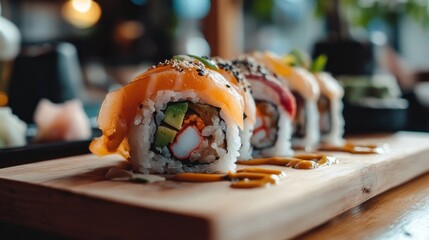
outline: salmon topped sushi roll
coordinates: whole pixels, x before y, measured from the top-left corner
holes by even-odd
[[[343,138],[345,121],[342,114],[343,106],[342,99],[344,95],[344,90],[338,81],[329,73],[323,71],[324,68],[328,59],[325,55],[320,55],[313,61],[309,67],[310,70],[314,75],[320,87],[321,95],[318,101],[318,106],[320,117],[320,122],[321,142],[325,144],[336,146],[341,146],[346,142]]]
[[[304,68],[296,66],[292,66],[285,62],[283,58],[274,54],[268,52],[260,53],[258,52],[253,54],[254,57],[278,76],[279,76],[283,83],[289,87],[295,97],[297,106],[296,111],[296,115],[294,121],[293,146],[301,148],[311,149],[317,146],[320,140],[319,121],[319,116],[317,104],[320,96],[320,88],[314,76],[309,71]]]
[[[247,80],[251,83],[251,91],[256,103],[256,124],[251,141],[253,148],[253,156],[258,157],[285,156],[290,156],[293,152],[291,144],[292,128],[292,121],[295,115],[296,107],[295,99],[287,87],[281,84],[278,78],[263,66],[259,64],[251,57],[242,57],[233,61],[234,65],[238,67],[242,72]]]
[[[335,78],[330,74],[326,72],[318,72],[313,74],[314,75],[321,88],[321,96],[318,102],[318,106],[320,117],[320,122],[321,142],[327,144],[336,146],[340,146],[344,144],[343,133],[344,135],[344,124],[345,124],[342,112],[343,107],[342,98],[344,95],[344,90]]]
[[[251,139],[254,128],[256,121],[256,107],[254,99],[251,93],[251,85],[250,83],[241,72],[239,68],[230,61],[226,60],[217,57],[213,59],[219,68],[219,72],[231,83],[231,87],[235,88],[239,92],[242,97],[244,102],[243,128],[240,132],[241,143],[239,160],[248,160],[252,158],[252,148]]]
[[[317,102],[319,118],[320,143],[336,146],[342,146],[345,142],[343,138],[344,128],[344,121],[342,113],[343,106],[342,99],[344,95],[344,90],[336,79],[330,74],[323,71],[328,59],[325,55],[321,55],[312,61],[309,55],[304,52],[294,50],[283,58],[286,64],[293,66],[304,68],[312,73],[320,89],[320,96]]]
[[[243,160],[247,160],[252,158],[252,147],[250,143],[250,138],[251,138],[256,119],[256,110],[255,103],[253,97],[250,92],[250,84],[237,68],[229,61],[218,57],[210,58],[204,56],[200,57],[192,55],[178,55],[173,57],[174,58],[189,61],[199,61],[207,64],[211,66],[211,68],[217,71],[230,83],[227,87],[236,89],[235,90],[239,93],[242,98],[242,106],[244,110],[243,117],[243,127],[240,131],[241,146],[239,151],[239,155],[238,159]]]
[[[113,153],[119,153],[129,159],[135,171],[145,173],[216,172],[224,172],[235,169],[235,165],[241,144],[239,136],[239,129],[243,129],[244,99],[240,94],[210,61],[196,61],[175,58],[159,64],[138,76],[130,83],[120,89],[108,94],[102,105],[98,118],[99,126],[103,133],[101,137],[94,139],[90,146],[90,150],[95,154],[102,155]]]

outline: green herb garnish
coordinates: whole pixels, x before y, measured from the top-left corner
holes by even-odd
[[[172,57],[173,60],[177,60],[184,61],[185,59],[186,58],[182,55],[176,55]]]
[[[326,55],[324,54],[320,54],[312,63],[310,69],[310,71],[314,73],[321,72],[323,71],[326,65],[328,59]]]
[[[305,54],[300,51],[296,49],[293,49],[288,55],[293,57],[294,59],[293,64],[294,62],[294,66],[297,66],[307,68],[308,66],[308,58]]]
[[[208,68],[218,71],[219,69],[215,63],[214,63],[209,59],[208,59],[201,57],[195,55],[187,54],[188,56],[198,60],[201,62]]]

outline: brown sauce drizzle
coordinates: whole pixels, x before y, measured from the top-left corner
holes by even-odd
[[[193,173],[181,173],[174,176],[172,180],[191,182],[205,182],[228,181],[232,182],[230,186],[234,188],[250,188],[263,187],[269,185],[277,184],[281,178],[285,176],[284,172],[280,170],[251,167],[237,170],[235,173],[231,171],[226,174],[215,174]],[[298,154],[293,157],[278,157],[260,158],[244,161],[237,161],[238,164],[245,165],[273,165],[291,167],[297,169],[312,169],[337,163],[337,158],[328,156],[321,154]]]
[[[261,168],[244,168],[246,169],[241,169],[234,172],[229,172],[226,174],[213,174],[191,173],[182,173],[175,175],[173,179],[178,181],[195,182],[207,182],[226,181],[228,180],[232,182],[230,186],[234,188],[250,188],[263,187],[268,185],[277,184],[281,178],[285,176],[285,172],[278,170],[267,169]]]
[[[377,154],[384,153],[386,148],[382,145],[376,144],[356,144],[348,142],[347,142],[342,146],[322,145],[317,149],[320,151],[331,151],[342,152],[346,152],[354,154]]]
[[[337,162],[337,158],[324,155],[320,154],[298,154],[292,157],[280,157],[258,158],[254,159],[245,161],[237,161],[238,164],[245,165],[273,165],[291,167],[297,169],[314,169],[319,167],[333,164]]]
[[[179,173],[174,176],[173,179],[178,181],[193,182],[211,182],[222,181],[227,180],[227,175],[223,174],[215,174],[195,173]]]

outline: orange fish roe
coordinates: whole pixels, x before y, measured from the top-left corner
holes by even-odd
[[[191,114],[187,119],[185,119],[183,124],[184,126],[189,125],[193,123],[195,124],[197,128],[201,131],[205,128],[205,124],[201,118],[195,114]]]

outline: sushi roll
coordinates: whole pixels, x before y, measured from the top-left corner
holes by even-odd
[[[251,139],[251,143],[253,147],[253,156],[258,157],[285,156],[289,156],[293,154],[291,143],[292,129],[292,123],[295,113],[295,99],[288,89],[269,71],[250,57],[243,57],[233,61],[234,65],[238,67],[242,72],[247,80],[251,83],[251,91],[256,103],[256,125]]]
[[[288,64],[308,69],[313,74],[320,89],[320,96],[317,102],[319,117],[319,128],[321,136],[320,143],[336,146],[342,146],[345,142],[342,137],[344,132],[344,120],[342,114],[343,105],[342,100],[345,92],[337,80],[333,78],[331,74],[323,71],[327,61],[327,57],[323,55],[318,56],[313,62],[309,55],[303,52],[294,49],[290,54],[286,55],[284,59]]]
[[[318,107],[320,118],[320,124],[321,142],[325,144],[337,146],[342,146],[345,142],[343,138],[344,130],[344,119],[342,113],[343,106],[342,99],[344,95],[344,90],[336,79],[331,74],[322,71],[327,60],[326,56],[320,55],[313,62],[310,68],[314,75],[320,87],[321,95],[318,101]]]
[[[235,88],[230,87],[230,82],[223,77],[215,68],[211,62],[192,61],[176,59],[171,59],[159,64],[138,76],[130,83],[106,96],[98,116],[98,124],[104,135],[92,141],[90,149],[95,155],[104,155],[114,153],[118,153],[129,159],[134,170],[143,173],[224,172],[235,169],[235,162],[239,154],[240,145],[239,130],[243,128],[244,102],[243,98]]]
[[[256,121],[256,107],[254,99],[251,93],[251,86],[249,81],[245,78],[237,67],[230,61],[226,60],[217,57],[213,59],[219,69],[219,72],[231,83],[231,87],[235,88],[239,92],[242,97],[244,102],[243,128],[240,132],[241,146],[239,152],[240,154],[238,160],[248,160],[252,158],[252,152],[253,148],[251,143],[251,139]]]
[[[317,103],[320,96],[320,88],[314,76],[307,70],[301,67],[294,67],[290,65],[281,57],[268,52],[261,53],[257,52],[252,54],[255,58],[266,66],[270,70],[280,77],[285,85],[289,86],[296,100],[296,114],[293,125],[294,129],[293,138],[293,146],[299,148],[304,148],[310,150],[314,148],[318,145],[320,140],[319,119],[318,107]]]
[[[243,102],[242,102],[244,110],[243,119],[243,127],[240,131],[241,146],[239,152],[239,160],[247,160],[252,158],[252,146],[250,142],[255,123],[256,117],[256,110],[255,103],[253,97],[250,92],[250,84],[244,77],[240,72],[230,61],[218,57],[210,58],[204,56],[200,57],[192,55],[178,55],[173,57],[179,59],[189,61],[198,61],[205,62],[209,64],[213,64],[212,67],[213,68],[225,77],[226,80],[230,83],[228,87],[234,88],[237,92],[241,95]]]

